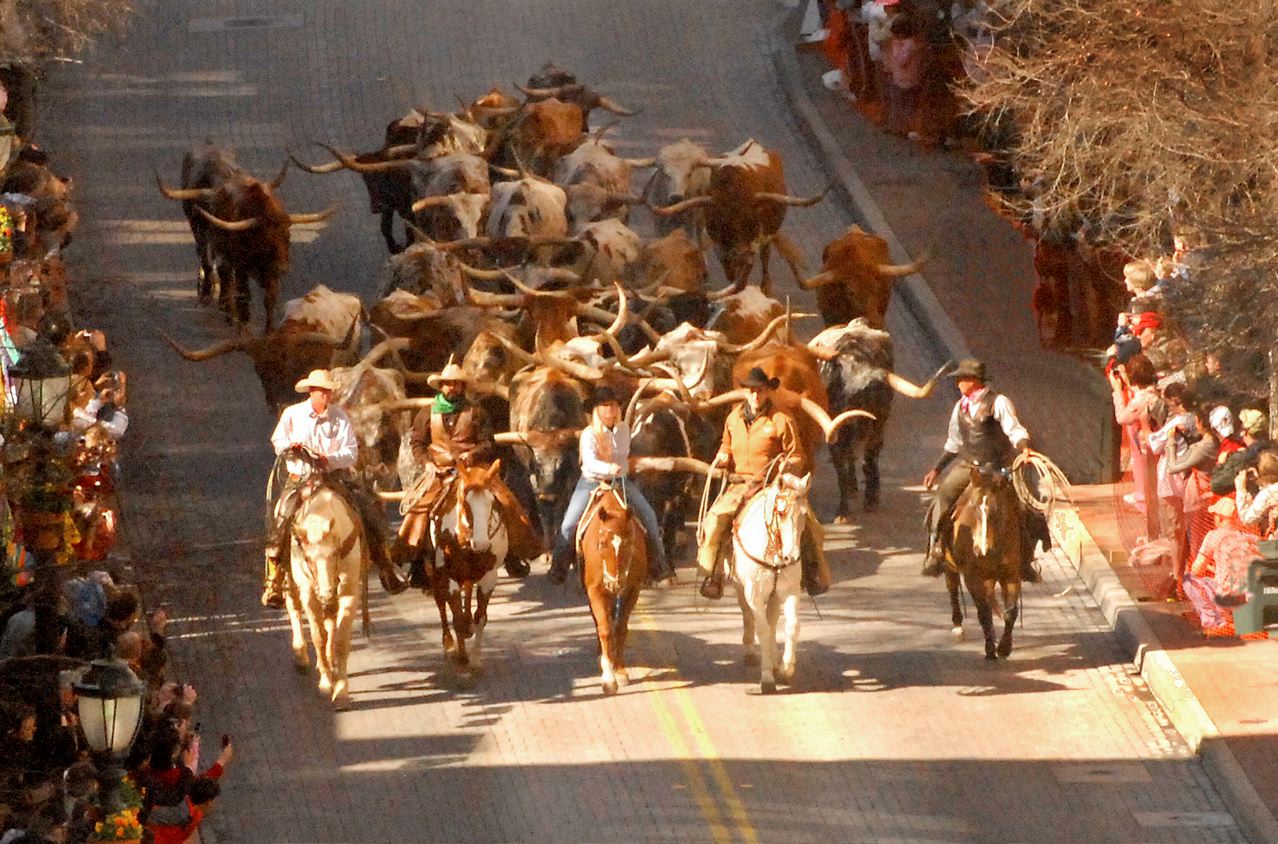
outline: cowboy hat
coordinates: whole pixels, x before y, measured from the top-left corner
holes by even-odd
[[[1249,435],[1255,436],[1267,432],[1269,427],[1269,420],[1265,413],[1256,409],[1248,408],[1240,411],[1238,417],[1242,430]]]
[[[323,389],[331,391],[337,390],[339,386],[332,378],[328,369],[314,369],[305,378],[296,383],[295,388],[296,392],[305,393],[312,389]]]
[[[759,367],[752,367],[740,383],[742,387],[751,388],[765,388],[774,390],[779,387],[779,378],[769,378],[765,372]]]
[[[430,375],[427,380],[430,387],[434,389],[439,389],[443,382],[460,382],[464,384],[468,384],[470,380],[464,370],[450,357],[449,361],[441,372],[437,374]]]
[[[954,372],[950,373],[952,377],[958,380],[966,379],[977,380],[983,383],[986,381],[986,369],[984,364],[979,360],[972,358],[961,360]]]

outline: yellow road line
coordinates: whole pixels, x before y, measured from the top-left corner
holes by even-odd
[[[736,790],[729,773],[720,759],[716,749],[690,695],[684,687],[674,689],[676,701],[687,722],[702,758],[710,769],[712,776],[724,798],[734,823],[743,840],[749,844],[758,844],[758,838],[745,806]]]
[[[648,696],[668,741],[677,758],[703,816],[708,823],[713,840],[718,844],[728,844],[733,840],[730,832],[724,823],[718,807],[703,776],[697,761],[693,756],[683,738],[681,729],[669,707],[659,698],[659,694]]]

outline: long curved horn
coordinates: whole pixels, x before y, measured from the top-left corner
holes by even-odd
[[[522,93],[529,97],[537,97],[542,98],[557,97],[567,86],[557,86],[550,88],[543,88],[527,87],[517,82],[513,86]]]
[[[437,242],[434,243],[435,248],[441,251],[449,251],[468,248],[485,248],[492,244],[492,238],[485,236],[467,238],[458,240]]]
[[[238,351],[249,351],[257,339],[251,336],[240,336],[221,341],[204,349],[196,350],[189,350],[168,335],[161,332],[163,339],[186,360],[196,362],[203,362],[227,353]]]
[[[538,347],[536,351],[536,357],[542,364],[558,370],[578,380],[593,382],[600,380],[604,377],[604,373],[597,368],[561,357],[550,350],[543,349],[540,344],[540,338],[538,338]]]
[[[831,271],[826,270],[816,274],[805,280],[801,278],[798,281],[799,285],[804,289],[812,290],[839,281],[838,275]]]
[[[649,157],[645,158],[621,158],[622,161],[634,168],[645,168],[654,166],[656,163],[656,157]]]
[[[411,210],[416,213],[421,211],[429,207],[436,207],[448,205],[450,201],[450,195],[436,195],[421,198],[412,203]]]
[[[502,167],[495,164],[489,163],[488,167],[492,171],[498,174],[512,179],[521,177],[519,171],[513,168]]]
[[[369,163],[363,163],[358,161],[353,157],[343,153],[327,144],[318,144],[325,149],[345,168],[364,174],[370,174],[410,168],[415,164],[415,159],[398,159]]]
[[[602,108],[614,114],[627,117],[635,115],[637,111],[626,108],[620,105],[610,98],[605,96],[600,96],[598,102],[598,107]]]
[[[494,334],[495,339],[515,356],[522,361],[526,365],[532,364],[532,366],[541,362],[531,353],[519,346],[512,340],[501,334]]]
[[[409,338],[395,337],[386,339],[373,346],[357,365],[357,368],[373,368],[385,355],[402,351],[410,345]]]
[[[278,190],[283,184],[287,175],[290,162],[291,153],[284,161],[280,170],[276,177],[268,183],[272,190]]]
[[[510,431],[508,432],[498,432],[493,435],[493,440],[496,444],[503,445],[527,445],[527,439],[522,433]]]
[[[388,147],[381,150],[381,154],[388,160],[398,160],[403,158],[404,156],[415,157],[419,148],[414,144],[401,144]]]
[[[755,200],[771,201],[790,206],[799,207],[810,207],[822,201],[831,188],[827,186],[820,194],[808,198],[798,197],[786,194],[769,192],[758,192],[754,194]]]
[[[872,420],[876,418],[874,414],[858,409],[846,411],[831,419],[827,411],[816,402],[807,396],[800,396],[800,404],[803,410],[817,422],[823,430],[827,443],[832,442],[841,426],[852,419],[858,417],[867,418]]]
[[[772,320],[757,337],[743,344],[732,344],[716,339],[716,344],[721,352],[729,354],[738,354],[755,350],[766,344],[774,332],[791,317],[787,314],[782,314]]]
[[[875,269],[881,275],[892,277],[901,277],[910,275],[919,271],[929,258],[925,257],[911,263],[901,265],[881,264],[877,265]]]
[[[702,401],[697,402],[694,408],[699,411],[717,407],[726,404],[735,403],[743,400],[748,396],[748,391],[743,388],[739,388],[712,397]]]
[[[167,199],[178,201],[185,201],[210,198],[217,192],[214,188],[178,189],[170,188],[164,184],[158,173],[153,170],[158,188]]]
[[[335,205],[321,212],[301,214],[289,214],[289,220],[290,226],[295,225],[310,224],[322,222],[326,221],[334,215],[339,208]]]
[[[327,174],[337,172],[345,168],[340,161],[335,161],[320,165],[310,165],[303,162],[291,151],[289,151],[289,158],[294,165],[305,172],[313,174]]]
[[[670,217],[691,209],[707,205],[713,202],[713,198],[706,196],[700,196],[691,198],[666,206],[654,206],[650,204],[648,206],[651,212],[659,216],[666,217]]]
[[[639,196],[628,192],[608,191],[605,198],[605,203],[617,206],[623,205],[630,206],[644,204],[643,199]]]
[[[488,281],[497,281],[502,280],[505,276],[506,271],[498,269],[494,270],[489,270],[477,268],[458,260],[458,264],[465,275],[476,279]]]
[[[892,372],[887,372],[887,383],[895,390],[908,397],[919,399],[928,398],[932,393],[937,383],[954,365],[954,360],[949,360],[938,369],[924,385],[917,386]]]
[[[466,300],[477,306],[488,308],[494,307],[501,308],[521,308],[525,305],[524,296],[516,294],[496,294],[475,290],[468,285],[464,285],[464,292]]]
[[[246,231],[255,227],[259,224],[259,220],[255,217],[237,221],[229,221],[223,220],[215,216],[202,207],[197,205],[194,209],[208,221],[219,228],[227,231],[236,232]]]
[[[719,301],[740,292],[741,287],[734,283],[716,291],[710,291],[705,294],[708,301]]]
[[[501,275],[518,290],[527,295],[575,301],[576,297],[572,292],[563,290],[541,290],[533,288],[525,284],[512,273],[506,270],[500,270]]]

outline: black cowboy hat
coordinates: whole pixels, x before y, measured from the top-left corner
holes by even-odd
[[[986,369],[984,364],[980,361],[973,358],[969,358],[961,361],[951,376],[957,380],[962,379],[970,379],[977,380],[983,383],[986,381]]]
[[[591,408],[598,407],[605,404],[612,403],[620,404],[620,397],[616,391],[612,388],[607,386],[602,386],[594,391],[591,402]]]
[[[741,381],[740,386],[748,388],[765,388],[774,390],[779,387],[779,378],[769,378],[763,370],[759,367],[753,367]]]

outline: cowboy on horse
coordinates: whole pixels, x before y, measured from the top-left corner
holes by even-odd
[[[402,507],[405,517],[399,532],[400,540],[415,549],[428,543],[430,520],[447,492],[459,467],[488,466],[498,455],[491,424],[484,410],[466,397],[466,390],[470,379],[461,367],[451,360],[441,372],[428,378],[429,385],[438,391],[432,403],[417,413],[412,424],[410,445],[414,459],[422,468],[422,474],[406,496]],[[507,485],[494,477],[491,489],[497,500],[510,536],[510,547],[505,566],[507,573],[514,577],[525,577],[530,571],[529,561],[544,553],[544,548],[527,515]],[[424,572],[416,568],[420,562],[414,562],[414,586],[424,587]],[[431,556],[429,547],[415,556],[416,560]]]
[[[1009,472],[1017,452],[1030,449],[1030,435],[1019,420],[1011,400],[988,386],[985,365],[975,358],[961,361],[953,376],[961,396],[952,410],[942,456],[923,479],[924,489],[932,489],[945,471],[928,511],[929,544],[922,575],[936,577],[942,573],[946,557],[951,552],[954,507],[970,483],[972,467]],[[1041,583],[1041,576],[1033,567],[1028,554],[1022,557],[1022,580]]]
[[[308,398],[287,408],[282,412],[271,438],[278,464],[282,460],[285,473],[280,490],[268,504],[265,552],[265,583],[261,600],[264,607],[283,608],[287,563],[281,563],[281,556],[287,547],[293,520],[304,498],[325,482],[348,501],[360,516],[371,559],[378,567],[383,586],[393,593],[403,589],[387,554],[384,532],[385,515],[381,504],[370,496],[346,471],[356,464],[358,446],[349,417],[341,408],[331,404],[333,392],[339,387],[327,370],[316,369],[295,385],[296,392],[308,394]],[[296,455],[297,450],[305,451],[309,459]]]
[[[595,392],[590,424],[581,433],[579,451],[581,474],[565,512],[552,556],[551,566],[547,576],[552,583],[562,584],[575,551],[579,524],[593,498],[593,493],[604,484],[610,484],[621,492],[627,505],[638,518],[646,534],[650,578],[659,583],[675,580],[675,572],[666,556],[660,528],[656,515],[637,484],[628,482],[631,427],[623,420],[618,395],[610,387],[602,387]]]
[[[705,515],[703,540],[698,552],[698,569],[703,578],[700,590],[704,598],[717,599],[723,595],[724,573],[720,560],[723,542],[728,536],[736,514],[747,500],[769,480],[769,473],[795,473],[801,464],[800,447],[794,420],[772,403],[773,392],[779,387],[779,378],[769,378],[761,368],[754,366],[740,383],[747,391],[747,398],[730,412],[726,422],[721,446],[711,465],[732,471],[727,487]],[[810,595],[821,595],[830,588],[831,579],[821,540],[822,533],[815,517],[808,513],[805,549],[802,558],[804,585]]]

